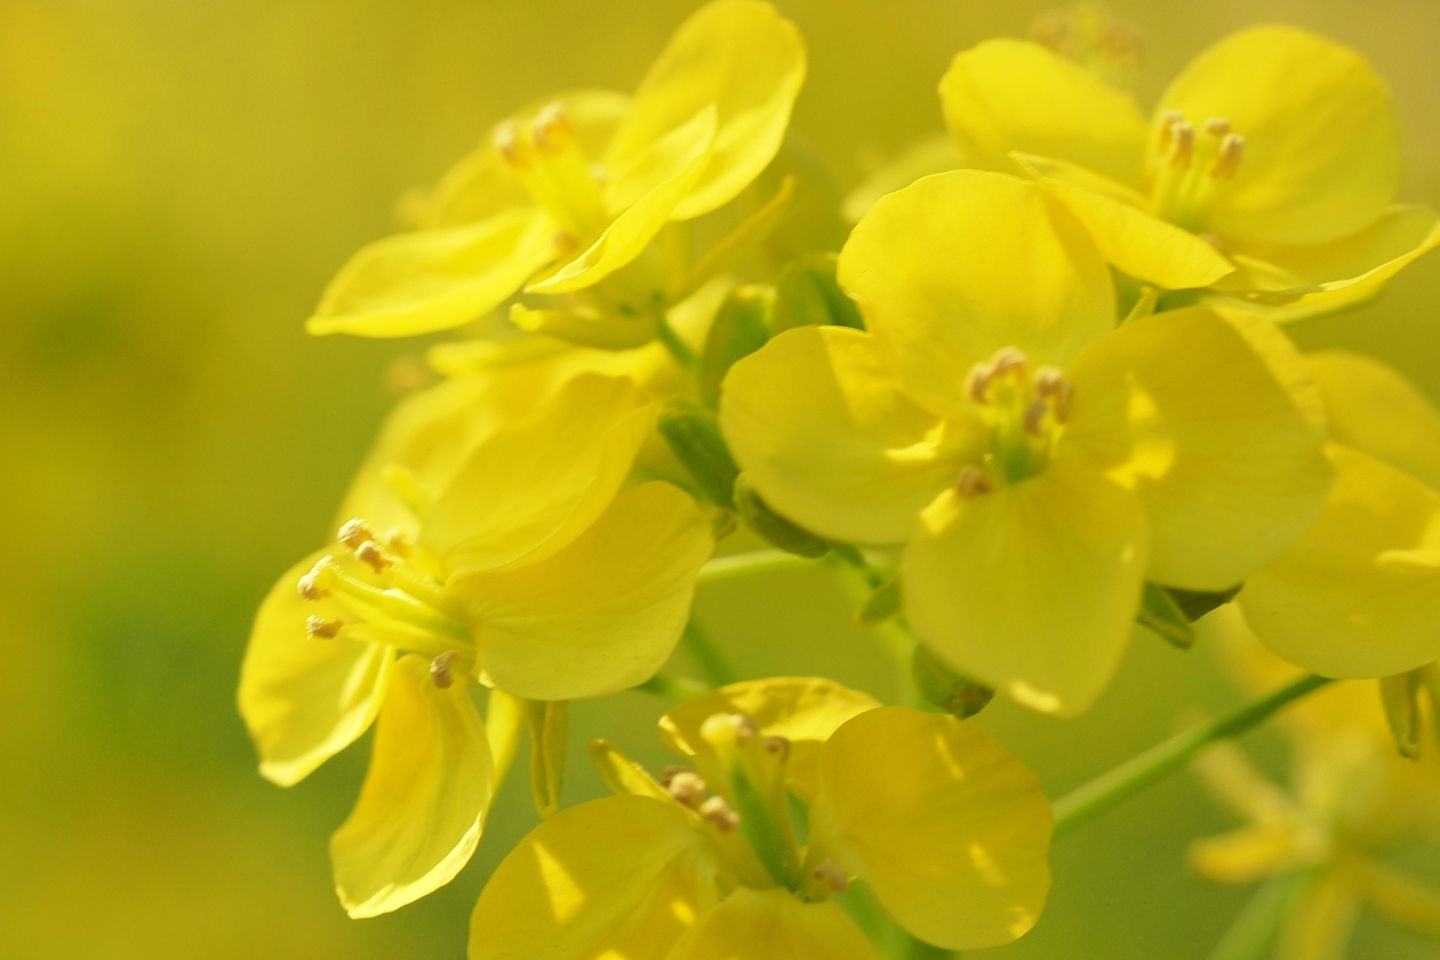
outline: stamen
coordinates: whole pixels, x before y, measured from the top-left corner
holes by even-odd
[[[723,797],[717,795],[705,800],[699,807],[698,812],[702,819],[713,825],[722,833],[732,832],[740,823],[739,815],[730,807]]]
[[[1231,130],[1231,124],[1227,119],[1219,118],[1210,118],[1205,122],[1204,127],[1205,131],[1212,136],[1223,139]]]
[[[339,619],[329,619],[319,616],[307,616],[306,625],[307,635],[313,638],[326,639],[334,639],[344,625]]]
[[[1181,121],[1171,125],[1171,140],[1168,161],[1171,166],[1180,169],[1186,169],[1190,166],[1193,159],[1195,146],[1195,128],[1187,122]]]
[[[454,679],[451,671],[451,667],[457,655],[456,651],[450,650],[435,656],[430,665],[430,676],[433,683],[437,688],[448,689],[453,685]]]
[[[358,546],[354,551],[356,558],[370,566],[377,574],[382,573],[395,562],[387,555],[379,543],[372,539],[367,539]]]
[[[1034,380],[1036,392],[1040,397],[1049,397],[1053,395],[1063,382],[1063,372],[1057,368],[1048,366],[1037,370]]]
[[[400,528],[390,528],[384,535],[383,542],[386,549],[393,555],[404,558],[409,557],[412,551],[412,545],[408,534]]]
[[[321,599],[329,594],[329,576],[330,565],[334,562],[333,557],[326,555],[319,560],[307,573],[301,576],[297,582],[297,592],[302,599],[313,601]]]
[[[356,551],[364,542],[374,539],[374,534],[367,522],[361,518],[356,517],[347,521],[338,529],[337,540],[350,551]]]
[[[1044,419],[1050,411],[1050,406],[1045,399],[1037,397],[1026,409],[1022,423],[1025,432],[1035,437],[1043,436]]]
[[[997,351],[991,358],[991,365],[994,371],[993,376],[1000,377],[1013,372],[1023,374],[1028,362],[1026,356],[1015,347],[1005,347]]]
[[[709,717],[703,722],[700,731],[702,738],[718,749],[734,746],[744,745],[758,734],[758,728],[752,719],[742,714],[717,714]]]
[[[973,465],[968,465],[961,471],[955,487],[961,496],[970,499],[991,492],[994,486],[988,474],[982,469]]]
[[[966,385],[966,394],[974,403],[982,405],[987,403],[987,392],[991,381],[996,374],[992,364],[980,363],[972,366],[967,376]]]
[[[1070,381],[1061,379],[1051,399],[1053,416],[1057,423],[1062,424],[1067,422],[1073,399],[1074,389],[1073,385]]]
[[[766,737],[762,742],[762,747],[766,753],[777,758],[783,763],[788,760],[791,750],[791,741],[785,737],[776,735]]]
[[[683,769],[667,779],[664,784],[665,788],[669,795],[682,805],[692,810],[699,809],[706,799],[707,785],[697,772]]]
[[[832,860],[827,859],[821,862],[812,872],[812,876],[834,892],[842,892],[848,888],[850,881],[846,873]]]
[[[1232,178],[1237,172],[1243,157],[1245,145],[1245,137],[1239,134],[1227,133],[1221,142],[1218,154],[1209,172],[1212,177],[1222,179]]]
[[[557,155],[566,149],[574,140],[574,130],[561,104],[557,102],[552,102],[541,109],[532,123],[532,134],[535,145],[541,152],[553,155]]]
[[[1169,109],[1161,113],[1160,119],[1159,142],[1159,149],[1161,153],[1167,152],[1173,140],[1173,128],[1184,121],[1184,116],[1182,112],[1176,109]]]
[[[499,125],[494,133],[493,140],[495,147],[506,164],[515,170],[528,169],[532,158],[529,146],[518,125],[511,120]]]

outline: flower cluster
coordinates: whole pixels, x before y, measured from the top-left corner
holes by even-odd
[[[359,250],[328,287],[307,326],[313,333],[398,337],[458,330],[428,353],[440,381],[416,390],[393,412],[335,519],[333,540],[286,572],[259,608],[238,698],[268,779],[293,785],[375,726],[369,775],[330,848],[339,900],[354,918],[391,912],[451,881],[478,848],[492,800],[526,743],[539,822],[493,873],[473,913],[470,960],[875,958],[900,940],[949,951],[1006,945],[1035,925],[1047,896],[1051,832],[1076,806],[1050,803],[1025,765],[968,719],[996,694],[1042,714],[1077,715],[1102,696],[1138,624],[1185,646],[1202,630],[1257,638],[1287,662],[1327,677],[1377,679],[1402,752],[1427,758],[1440,652],[1440,414],[1394,371],[1358,354],[1300,354],[1283,324],[1368,302],[1398,270],[1440,243],[1440,217],[1397,202],[1399,143],[1385,85],[1353,51],[1297,29],[1260,26],[1219,41],[1180,72],[1147,120],[1130,91],[1135,39],[1092,11],[1046,20],[1035,41],[991,40],[957,55],[939,85],[949,143],[913,150],[840,203],[788,127],[807,67],[799,31],[763,1],[715,0],[687,19],[631,94],[582,90],[539,101],[504,120],[408,211],[409,229]],[[858,587],[858,616],[912,672],[907,704],[891,706],[821,676],[738,680],[692,615],[692,597],[713,570],[762,572],[782,564],[829,566]],[[1310,890],[1395,890],[1406,881],[1351,854],[1357,820],[1440,787],[1433,775],[1394,779],[1370,801],[1312,816],[1325,779],[1377,762],[1376,737],[1337,736],[1307,727],[1302,796],[1285,799],[1217,751],[1203,769],[1253,826],[1195,849],[1203,873],[1230,880],[1303,870]],[[677,765],[653,774],[602,738],[588,752],[614,796],[564,806],[569,703],[638,688],[680,701],[659,722]],[[706,677],[665,672],[683,638]],[[1384,815],[1392,834],[1425,818]]]

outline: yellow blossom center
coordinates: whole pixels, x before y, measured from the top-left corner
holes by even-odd
[[[602,231],[607,218],[599,171],[590,165],[578,140],[574,126],[560,104],[552,103],[539,110],[530,121],[511,120],[501,125],[494,135],[495,148],[512,173],[537,204],[545,209],[562,229],[555,243],[563,250],[572,249]]]
[[[979,461],[965,466],[956,481],[959,493],[968,497],[982,495],[1002,485],[1017,483],[1040,472],[1047,463],[1068,416],[1074,388],[1057,367],[1033,368],[1026,356],[1014,347],[1000,349],[989,361],[972,366],[966,381],[966,396],[975,406],[986,427],[989,442]]]
[[[1150,213],[1196,233],[1203,230],[1207,212],[1217,196],[1238,173],[1243,160],[1246,140],[1243,135],[1232,130],[1229,120],[1210,118],[1198,129],[1178,110],[1168,110],[1161,113],[1156,135],[1158,161],[1153,171],[1150,192]]]

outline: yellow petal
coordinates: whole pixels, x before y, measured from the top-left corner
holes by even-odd
[[[1128,480],[1143,499],[1151,521],[1150,580],[1197,590],[1223,590],[1238,583],[1250,572],[1275,557],[1297,538],[1318,512],[1331,478],[1314,420],[1319,417],[1319,401],[1292,346],[1276,328],[1252,318],[1225,321],[1202,309],[1164,312],[1126,325],[1098,344],[1069,370],[1076,395],[1063,443],[1093,453],[1127,430],[1136,441],[1137,460],[1121,468],[1135,470]],[[1171,456],[1151,459],[1155,445],[1172,445]]]
[[[677,206],[704,171],[716,136],[714,108],[705,108],[653,145],[651,153],[637,160],[644,168],[643,175],[619,170],[621,188],[630,193],[629,184],[642,181],[647,188],[641,195],[629,202],[590,246],[554,271],[526,288],[527,292],[549,294],[571,292],[592,286],[634,261],[674,215]]]
[[[797,793],[805,799],[812,799],[818,788],[818,761],[821,746],[837,728],[859,713],[881,706],[874,698],[825,679],[790,677],[741,682],[723,687],[709,695],[691,700],[665,715],[660,722],[661,737],[671,749],[689,758],[713,755],[713,749],[699,732],[706,719],[719,714],[740,714],[751,718],[762,736],[784,736],[791,744],[786,773]]]
[[[1191,869],[1205,878],[1222,883],[1248,883],[1303,864],[1305,851],[1297,839],[1295,826],[1287,824],[1268,823],[1249,826],[1216,836],[1198,839],[1190,845],[1187,856]]]
[[[1369,226],[1395,197],[1400,177],[1400,148],[1388,88],[1359,55],[1343,46],[1293,27],[1266,25],[1243,30],[1220,41],[1194,59],[1158,101],[1160,110],[1178,109],[1195,125],[1220,117],[1246,138],[1243,161],[1236,176],[1217,191],[1204,226],[1222,238],[1263,243],[1311,244],[1334,240]]]
[[[1049,158],[1023,156],[1015,158],[1026,170],[1047,186],[1086,229],[1104,257],[1121,271],[1163,289],[1176,290],[1209,286],[1233,271],[1235,267],[1208,242],[1193,233],[1150,215],[1140,208],[1139,200],[1119,185],[1104,181],[1087,171]]]
[[[957,950],[998,946],[1015,940],[1034,926],[1048,893],[1052,811],[1034,776],[1016,757],[973,725],[949,716],[923,713],[909,708],[888,707],[857,715],[831,737],[821,754],[821,794],[811,812],[815,844],[869,884],[880,903],[912,935],[937,946]]]
[[[328,286],[306,328],[313,334],[345,333],[374,337],[410,336],[453,328],[477,319],[503,302],[553,257],[554,226],[544,214],[531,208],[510,210],[478,223],[398,235],[375,242],[357,252]]]
[[[658,323],[657,316],[628,317],[618,313],[606,314],[583,308],[549,308],[535,309],[516,302],[510,309],[510,320],[518,329],[531,333],[561,340],[574,345],[609,350],[624,350],[641,346],[654,339]]]
[[[937,134],[914,143],[871,173],[844,198],[843,213],[845,219],[853,223],[862,218],[881,197],[905,187],[924,176],[957,169],[965,165],[951,137],[944,134]]]
[[[1037,362],[1063,365],[1115,324],[1115,302],[1108,268],[1081,226],[1041,186],[1012,177],[971,170],[934,175],[881,199],[855,228],[839,257],[839,282],[859,305],[867,324],[907,391],[952,410],[967,407],[962,392],[969,368],[1004,347],[1017,347]]]
[[[260,773],[282,786],[293,785],[365,732],[378,712],[390,672],[392,653],[385,644],[358,640],[354,628],[332,639],[307,636],[306,621],[311,616],[343,620],[344,613],[329,600],[305,601],[297,595],[296,583],[323,555],[316,552],[283,574],[261,605],[245,655],[239,687],[239,709],[261,757]]]
[[[678,805],[644,797],[622,796],[598,800],[560,812],[523,838],[494,872],[475,906],[470,925],[469,960],[568,960],[611,957],[629,960],[664,960],[677,940],[718,900],[717,872],[706,838]]]
[[[1350,353],[1329,352],[1309,356],[1306,362],[1321,391],[1329,421],[1330,437],[1337,443],[1365,453],[1407,473],[1433,489],[1440,490],[1440,414],[1421,392],[1395,371],[1368,357]]]
[[[1399,470],[1357,451],[1335,445],[1329,451],[1338,475],[1321,515],[1290,551],[1249,578],[1238,599],[1247,619],[1257,635],[1281,656],[1311,671],[1339,677],[1381,677],[1408,671],[1440,657],[1440,538],[1440,495]]]
[[[605,510],[629,472],[634,456],[653,427],[654,405],[643,402],[631,380],[583,374],[569,381],[533,418],[492,434],[475,446],[425,518],[424,539],[452,576],[466,571],[485,570],[544,559],[573,540]]]
[[[635,93],[632,108],[617,133],[606,162],[609,167],[624,167],[666,134],[712,104],[717,118],[715,149],[673,214],[684,220],[710,211],[730,201],[768,165],[780,147],[794,102],[804,78],[806,66],[803,43],[793,24],[779,16],[770,4],[743,0],[723,0],[702,6],[676,32]]]
[[[354,811],[332,838],[331,849],[338,894],[350,917],[369,917],[393,911],[448,883],[469,860],[477,845],[493,789],[493,767],[485,732],[465,682],[442,689],[432,681],[428,662],[422,657],[406,656],[397,660],[377,728],[370,768]]]
[[[925,512],[919,532],[906,551],[902,571],[905,612],[916,631],[938,656],[959,672],[1041,711],[1074,714],[1084,711],[1104,689],[1128,641],[1139,602],[1146,558],[1146,531],[1141,501],[1098,473],[1058,460],[1035,478],[969,499],[948,491]]]
[[[1388,281],[1415,260],[1440,246],[1440,219],[1427,207],[1395,204],[1370,226],[1339,239],[1315,246],[1243,246],[1234,248],[1235,262],[1242,268],[1219,283],[1217,289],[1243,301],[1238,306],[1229,297],[1213,299],[1216,305],[1231,309],[1247,309],[1275,322],[1288,322],[1361,306],[1379,297]]]
[[[1102,81],[1097,75],[1037,44],[1007,39],[990,40],[956,56],[939,87],[946,121],[969,165],[1010,171],[1009,154],[1013,151],[1053,156],[1090,168],[1110,178],[1128,184],[1139,184],[1146,136],[1146,124],[1132,96]]]
[[[762,891],[740,888],[711,910],[667,956],[666,960],[839,960],[879,960],[880,955],[844,911],[833,902],[806,903],[787,890],[777,888]]]
[[[486,683],[530,699],[559,700],[602,695],[631,687],[651,677],[671,653],[688,617],[696,575],[712,551],[710,524],[690,497],[665,482],[650,482],[621,493],[606,512],[566,547],[540,563],[468,576],[454,583],[454,592],[469,598],[468,616],[477,637],[479,677]]]
[[[722,386],[720,424],[734,456],[768,503],[786,517],[815,532],[846,541],[869,543],[901,543],[911,534],[918,513],[957,473],[967,450],[983,440],[977,435],[966,438],[956,424],[949,425],[908,397],[888,369],[869,334],[840,327],[802,327],[783,333],[732,367]]]

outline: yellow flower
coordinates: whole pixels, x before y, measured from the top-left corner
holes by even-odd
[[[1321,389],[1330,423],[1331,445],[1327,448],[1338,478],[1319,518],[1288,552],[1250,577],[1238,600],[1255,633],[1277,653],[1308,670],[1336,677],[1384,677],[1417,669],[1440,658],[1440,498],[1440,414],[1402,377],[1372,359],[1330,352],[1309,358],[1309,366]]]
[[[290,786],[359,737],[379,717],[370,770],[355,810],[331,842],[337,890],[351,916],[369,916],[395,909],[450,881],[476,847],[494,784],[494,765],[483,725],[470,700],[470,681],[525,699],[552,702],[611,693],[647,680],[669,655],[687,619],[696,574],[711,550],[708,525],[691,498],[664,482],[624,486],[635,454],[652,429],[655,411],[629,380],[588,375],[573,379],[529,420],[501,427],[476,426],[468,447],[463,429],[466,396],[445,391],[426,396],[435,408],[407,407],[405,417],[437,429],[409,436],[401,423],[386,437],[398,460],[384,475],[409,516],[376,498],[375,520],[353,520],[342,526],[334,552],[315,553],[284,575],[261,606],[244,663],[238,700],[269,779]]]
[[[1330,478],[1292,349],[1273,327],[1250,320],[1225,321],[1198,308],[1168,312],[1115,327],[1115,305],[1108,269],[1078,223],[1040,186],[1010,177],[973,170],[931,176],[880,201],[856,228],[840,256],[840,281],[864,314],[868,331],[816,326],[786,332],[734,367],[725,385],[720,421],[737,459],[767,503],[804,527],[837,541],[905,547],[902,565],[904,611],[914,629],[954,670],[1038,709],[1070,713],[1082,710],[1102,691],[1129,637],[1144,580],[1195,590],[1224,590],[1276,555],[1305,528],[1318,509]]]
[[[587,289],[607,320],[570,309],[517,307],[514,318],[522,327],[605,346],[630,346],[649,339],[674,281],[651,244],[667,223],[693,219],[723,206],[754,180],[777,153],[805,71],[804,51],[796,29],[764,2],[720,0],[703,7],[684,23],[631,98],[597,91],[572,94],[524,111],[496,126],[491,138],[445,177],[419,211],[419,230],[378,241],[357,253],[329,286],[307,327],[313,332],[399,337],[452,328],[481,317],[522,288],[535,294],[563,294]]]
[[[1262,25],[1236,33],[1203,52],[1169,85],[1148,123],[1131,96],[1036,43],[990,40],[958,55],[940,85],[946,120],[970,165],[1003,170],[1023,169],[1047,183],[1087,227],[1106,256],[1123,271],[1166,290],[1206,287],[1275,310],[1274,317],[1291,318],[1356,304],[1378,295],[1387,279],[1440,241],[1440,221],[1428,208],[1394,204],[1400,177],[1400,146],[1388,90],[1361,57],[1340,45],[1294,28]]]
[[[878,953],[837,903],[836,895],[859,881],[911,935],[945,949],[981,948],[1011,942],[1033,926],[1048,890],[1051,811],[1033,776],[1009,752],[964,721],[902,708],[886,708],[824,680],[786,678],[733,685],[671,714],[662,726],[671,743],[698,766],[669,773],[664,786],[606,749],[610,781],[625,793],[582,805],[546,821],[516,847],[495,872],[477,904],[471,922],[470,960],[763,960],[799,957],[876,960]],[[792,764],[804,756],[813,792],[792,794],[809,807],[808,836],[801,837],[791,816]]]

